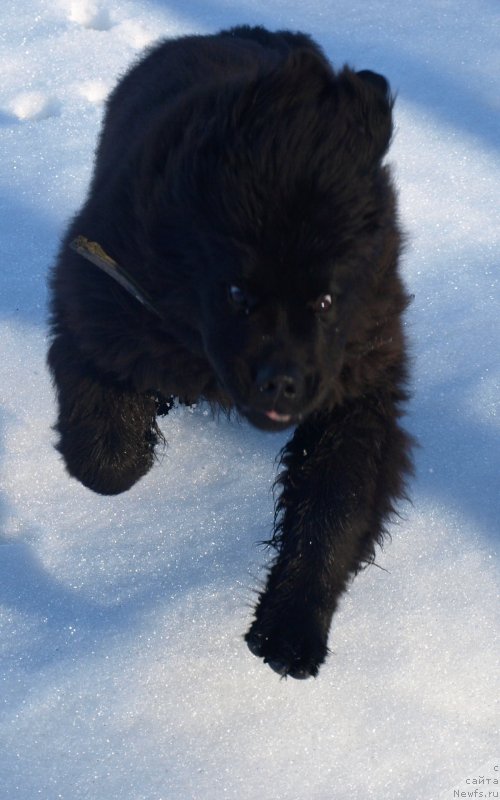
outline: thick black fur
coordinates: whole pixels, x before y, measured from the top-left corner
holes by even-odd
[[[410,469],[410,440],[398,423],[406,397],[407,363],[401,316],[409,300],[397,272],[401,242],[389,170],[382,163],[392,134],[392,100],[386,79],[369,71],[333,70],[316,44],[307,35],[240,27],[211,36],[192,36],[162,43],[129,71],[110,97],[88,198],[67,231],[52,277],[52,341],[48,358],[59,400],[58,446],[70,474],[98,493],[113,494],[127,490],[150,469],[161,434],[155,423],[161,397],[189,403],[204,399],[227,410],[234,408],[262,430],[295,429],[283,452],[273,540],[276,554],[246,638],[249,648],[280,674],[301,678],[316,674],[327,653],[327,638],[332,615],[350,577],[374,557],[374,545],[380,541]],[[72,239],[80,234],[98,242],[136,281],[153,300],[162,317],[155,316],[113,280],[68,248]]]

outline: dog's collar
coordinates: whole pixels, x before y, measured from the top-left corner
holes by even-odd
[[[153,301],[132,277],[113,259],[109,256],[97,242],[91,241],[84,236],[80,235],[69,244],[70,248],[99,268],[118,283],[146,308],[157,316],[163,318],[162,314],[156,307]]]

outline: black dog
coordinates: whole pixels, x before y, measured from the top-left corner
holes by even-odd
[[[48,360],[59,398],[58,445],[70,474],[95,491],[108,495],[125,491],[151,468],[160,434],[155,415],[167,411],[174,397],[188,404],[203,398],[214,406],[236,410],[262,430],[296,429],[283,451],[273,544],[277,552],[246,639],[250,649],[280,674],[303,678],[316,674],[327,653],[327,637],[332,615],[351,575],[371,560],[410,469],[410,439],[399,426],[407,372],[401,316],[409,300],[397,272],[401,241],[389,171],[381,164],[392,134],[392,100],[386,79],[370,71],[333,70],[316,44],[307,35],[240,27],[211,36],[191,36],[159,44],[124,77],[109,99],[88,199],[67,233],[52,278],[52,340]],[[69,247],[79,234],[99,244],[118,267],[123,287]]]

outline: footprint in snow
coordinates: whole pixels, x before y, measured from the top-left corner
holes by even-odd
[[[60,115],[61,109],[61,102],[55,97],[41,92],[33,91],[21,93],[11,101],[9,109],[10,113],[14,119],[21,121],[37,121]]]
[[[77,23],[88,29],[103,31],[109,30],[112,26],[112,24],[108,10],[95,0],[72,0],[69,12],[69,20]]]
[[[103,103],[108,95],[111,87],[105,82],[98,80],[91,81],[88,81],[79,85],[77,89],[78,93],[89,102],[96,105]]]

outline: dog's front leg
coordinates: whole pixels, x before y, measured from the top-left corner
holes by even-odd
[[[70,334],[63,332],[54,338],[48,354],[48,362],[57,392],[59,411],[56,429],[60,436],[57,448],[62,455],[69,473],[95,492],[103,494],[116,494],[127,490],[150,469],[154,461],[154,448],[163,437],[156,424],[157,402],[154,396],[139,393],[108,376],[103,376],[81,355]],[[169,405],[164,401],[161,412],[165,414]]]
[[[327,638],[332,615],[351,575],[372,558],[374,545],[382,537],[385,521],[393,506],[393,501],[404,493],[404,475],[409,469],[409,437],[399,428],[397,406],[390,397],[365,396],[332,412],[317,413],[300,425],[283,453],[282,462],[285,468],[277,481],[283,488],[277,504],[277,523],[274,543],[278,553],[255,611],[255,619],[245,638],[251,651],[265,660],[277,673],[303,679],[316,674],[327,653]]]

